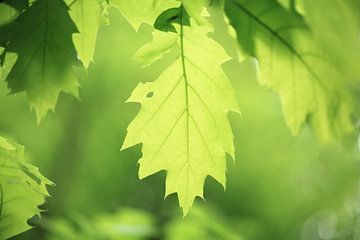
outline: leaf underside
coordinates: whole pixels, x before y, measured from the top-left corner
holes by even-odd
[[[353,131],[353,124],[351,118],[356,109],[352,98],[348,90],[344,76],[334,63],[334,59],[326,53],[314,38],[301,17],[296,14],[291,14],[283,8],[274,0],[259,0],[255,1],[237,0],[225,0],[225,10],[231,23],[237,32],[238,41],[243,51],[257,58],[259,63],[260,74],[259,79],[260,83],[269,87],[279,93],[286,122],[294,134],[298,133],[304,123],[307,119],[320,140],[327,142],[343,136]]]
[[[60,92],[65,92],[77,96],[78,94],[78,80],[73,68],[78,65],[77,54],[72,42],[72,36],[77,30],[68,13],[68,9],[64,2],[60,0],[37,0],[24,12],[18,17],[11,27],[11,32],[7,36],[11,36],[5,47],[7,52],[12,52],[18,55],[17,60],[6,79],[8,86],[12,93],[16,93],[24,91],[27,93],[30,107],[35,109],[38,119],[41,120],[48,110],[54,109]]]
[[[153,41],[142,47],[137,53],[135,57],[145,65],[149,65],[162,57],[164,53],[175,47],[178,51],[178,56],[172,65],[162,73],[156,81],[139,84],[127,101],[141,103],[141,110],[129,126],[123,149],[142,143],[143,156],[140,160],[139,178],[143,178],[163,170],[167,171],[166,184],[166,196],[177,192],[180,205],[183,209],[184,215],[187,214],[196,196],[203,197],[203,186],[207,176],[211,176],[225,187],[226,177],[226,153],[234,158],[233,134],[227,116],[228,111],[238,112],[238,108],[230,82],[220,66],[229,59],[223,48],[207,35],[212,29],[207,26],[199,26],[195,21],[191,21],[191,27],[181,24],[184,20],[184,11],[181,7],[180,14],[182,19],[176,33],[155,31]]]
[[[36,167],[24,161],[24,148],[21,146],[2,137],[0,137],[0,239],[7,239],[13,236],[30,229],[32,227],[27,224],[27,220],[36,215],[40,214],[38,206],[43,204],[47,196],[49,196],[46,186],[53,183],[43,176]]]
[[[75,23],[79,32],[73,35],[74,44],[76,48],[77,53],[83,64],[86,69],[93,60],[94,55],[97,36],[98,31],[101,26],[108,24],[108,21],[105,15],[106,9],[106,3],[102,0],[95,0],[91,1],[83,0],[78,0],[74,2],[73,0],[66,0],[65,2],[67,3],[70,9],[70,15],[72,19]]]
[[[143,0],[139,1],[129,0],[111,0],[110,2],[120,10],[120,11],[132,26],[136,30],[138,30],[142,23],[153,25],[158,16],[164,11],[171,8],[175,8],[180,6],[180,1],[174,0]]]

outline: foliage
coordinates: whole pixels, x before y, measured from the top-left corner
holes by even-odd
[[[48,231],[48,240],[69,240],[74,239],[78,240],[82,239],[93,240],[107,239],[112,240],[136,240],[147,239],[158,236],[160,227],[155,224],[154,217],[145,211],[130,209],[122,209],[113,214],[102,214],[96,215],[92,220],[83,216],[75,216],[69,219],[67,218],[51,220],[45,220]],[[238,234],[227,222],[223,221],[219,222],[220,216],[207,208],[201,207],[195,207],[186,219],[178,216],[174,216],[165,227],[164,239],[171,240],[184,239],[182,240],[205,239],[244,240]]]
[[[115,240],[139,240],[148,238],[154,236],[156,233],[152,216],[142,211],[130,209],[122,209],[113,214],[106,214],[99,215],[94,219],[90,220],[82,216],[74,216],[73,219],[75,226],[69,221],[65,219],[58,219],[49,221],[47,225],[49,232],[49,240],[79,240],[83,239],[90,240],[98,240],[102,239]]]
[[[68,14],[66,5],[61,0],[41,0],[33,3],[28,10],[19,16],[15,21],[9,32],[11,40],[4,46],[7,52],[12,52],[18,54],[18,59],[6,79],[11,93],[26,92],[28,96],[30,107],[35,109],[39,120],[44,116],[49,109],[53,109],[57,101],[58,95],[62,91],[70,93],[77,96],[77,92],[78,84],[76,75],[73,68],[77,63],[76,52],[71,39],[72,34],[77,31]],[[37,29],[30,34],[23,29]],[[34,43],[29,46],[29,42]]]
[[[230,111],[239,112],[234,95],[229,81],[220,66],[229,59],[224,49],[206,35],[211,31],[208,27],[197,26],[195,22],[191,22],[191,28],[182,25],[184,9],[179,9],[180,26],[176,33],[165,33],[158,31],[154,32],[154,40],[142,48],[134,56],[145,65],[151,64],[172,47],[178,48],[178,53],[173,65],[166,69],[155,82],[147,83],[140,83],[127,101],[141,103],[142,107],[139,114],[128,127],[128,134],[123,145],[123,149],[143,142],[143,156],[140,160],[139,178],[143,178],[162,170],[167,170],[166,189],[166,195],[177,193],[181,205],[186,216],[196,196],[203,197],[203,185],[207,175],[214,177],[225,189],[226,152],[234,158],[233,138],[230,125],[226,115]],[[153,136],[158,136],[155,140]]]
[[[36,215],[40,214],[38,206],[43,204],[45,200],[45,197],[49,196],[47,189],[46,190],[47,185],[52,185],[52,183],[39,172],[37,168],[24,160],[24,147],[0,136],[0,239],[6,239],[27,230],[32,227],[27,224],[27,220]]]
[[[83,0],[79,0],[75,1],[67,0],[66,2],[70,9],[70,15],[72,19],[75,23],[79,32],[75,34],[74,33],[73,37],[75,48],[76,46],[77,53],[83,64],[86,69],[93,60],[98,29],[103,25],[109,23],[106,16],[107,6],[104,0],[98,0],[90,2]]]
[[[61,92],[80,98],[80,79],[90,77],[101,61],[98,46],[102,32],[113,28],[111,13],[118,11],[129,25],[123,25],[124,29],[132,27],[119,41],[109,45],[111,51],[118,53],[118,49],[128,48],[122,62],[101,60],[110,67],[137,69],[127,76],[127,70],[118,74],[117,79],[126,81],[110,91],[105,82],[106,74],[98,74],[98,80],[82,82],[83,88],[94,83],[96,92],[89,96],[106,96],[114,101],[99,102],[88,97],[85,102],[68,104],[74,107],[67,117],[54,116],[64,125],[52,126],[58,137],[62,130],[73,137],[64,138],[63,148],[57,151],[73,156],[59,166],[59,174],[78,174],[72,164],[82,157],[76,148],[93,136],[88,127],[100,118],[98,112],[106,113],[99,124],[110,125],[107,119],[121,119],[122,132],[116,137],[117,144],[125,138],[122,149],[133,148],[121,153],[128,158],[139,159],[139,174],[140,180],[161,171],[166,171],[165,197],[176,193],[184,215],[188,214],[196,197],[204,198],[204,188],[207,176],[211,176],[225,188],[228,157],[238,161],[252,161],[241,154],[248,140],[256,145],[255,139],[266,138],[266,128],[261,128],[262,120],[252,125],[252,132],[241,129],[248,134],[243,136],[237,129],[247,119],[267,111],[265,101],[260,109],[246,109],[248,86],[238,83],[253,71],[254,64],[239,64],[237,60],[255,59],[258,82],[279,95],[283,117],[292,134],[298,138],[290,138],[283,133],[278,141],[289,147],[284,139],[291,142],[306,136],[310,139],[309,128],[322,143],[326,143],[336,149],[340,142],[343,146],[353,144],[358,133],[359,101],[360,18],[358,11],[360,4],[358,0],[316,0],[146,0],[140,1],[120,0],[5,0],[0,3],[0,80],[4,80],[11,95],[25,92],[30,109],[34,109],[39,123],[50,110],[54,111],[58,102],[63,106],[67,100],[57,101]],[[19,178],[27,183],[23,203],[2,204],[0,213],[23,206],[32,206],[21,218],[22,225],[9,220],[1,221],[0,226],[10,226],[11,230],[0,230],[0,238],[6,238],[27,229],[26,220],[39,212],[38,207],[47,195],[46,185],[51,183],[32,166],[24,162],[17,144],[1,138],[2,158],[12,160]],[[208,238],[218,234],[221,238],[238,239],[239,235],[229,233],[214,222],[205,223],[206,216],[196,210],[194,217],[171,225],[167,237],[173,239],[181,235],[182,229],[194,226],[194,234]],[[64,235],[81,238],[101,225],[103,237],[115,228],[107,223],[119,221],[115,216],[104,219],[104,226],[97,222],[79,235],[64,223]],[[3,121],[0,130],[7,133],[6,125],[19,135],[29,132],[18,124],[18,129],[11,124],[12,107],[4,104]],[[116,106],[115,101],[123,102],[137,83],[127,102],[138,103],[139,113],[130,121],[131,113],[137,111],[126,105],[106,111],[107,105]],[[283,227],[303,221],[306,217],[297,212],[294,222],[283,223]],[[238,102],[244,114],[244,120],[239,120],[239,116],[232,118],[232,112],[240,113]],[[70,177],[62,186],[60,192],[72,185]],[[357,224],[347,224],[350,232]],[[142,157],[138,148],[131,147],[141,144]],[[233,66],[229,76],[226,66]],[[122,40],[131,38],[125,47]],[[89,106],[88,112],[78,105]],[[107,136],[102,135],[97,141],[103,141]],[[0,172],[10,173],[0,166]],[[253,99],[259,97],[256,89]],[[316,209],[307,209],[307,215]],[[129,62],[131,56],[137,63]],[[126,137],[124,125],[128,125]],[[355,174],[350,174],[351,183]],[[7,196],[3,190],[2,199]],[[106,158],[98,153],[99,158]],[[23,118],[16,121],[27,121]]]
[[[4,3],[0,3],[0,26],[11,22],[16,18],[18,14],[17,10],[13,8],[14,7],[8,5]]]
[[[305,120],[309,119],[310,124],[321,140],[329,141],[347,134],[353,131],[352,117],[357,108],[348,89],[349,82],[345,74],[337,69],[341,60],[339,56],[330,54],[322,45],[324,41],[317,41],[313,34],[301,17],[294,13],[287,12],[275,1],[253,1],[227,0],[225,7],[232,24],[237,31],[239,43],[246,52],[258,59],[260,71],[259,82],[277,91],[280,95],[286,122],[294,134],[298,133]],[[328,33],[332,28],[321,27]]]
[[[234,231],[228,222],[226,222],[217,214],[205,208],[195,207],[186,219],[176,219],[170,222],[166,229],[165,228],[166,235],[165,239],[172,240],[179,240],[206,239],[213,240],[217,239],[232,240],[245,240],[238,232]]]

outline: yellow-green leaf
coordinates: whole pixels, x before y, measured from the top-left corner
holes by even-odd
[[[155,31],[154,42],[150,43],[138,51],[137,58],[145,63],[149,64],[158,59],[162,52],[171,47],[176,47],[180,51],[173,64],[161,74],[157,80],[153,82],[140,83],[134,91],[128,101],[142,104],[139,113],[129,126],[123,149],[142,143],[143,157],[139,160],[140,166],[139,175],[141,179],[163,170],[167,171],[166,184],[166,195],[177,193],[180,205],[183,209],[184,215],[188,212],[196,196],[203,197],[203,186],[207,176],[211,176],[225,187],[226,177],[226,153],[234,158],[233,134],[227,116],[228,111],[238,111],[232,87],[221,67],[229,58],[224,49],[207,35],[213,30],[206,26],[199,26],[192,20],[191,27],[181,25],[176,33],[167,33]]]
[[[173,0],[143,0],[139,1],[129,0],[110,0],[121,12],[133,27],[136,30],[138,30],[141,24],[144,23],[151,25],[153,25],[157,17],[164,11],[171,8],[179,7],[181,1]]]
[[[27,220],[36,215],[40,214],[38,206],[43,204],[47,196],[49,196],[46,186],[53,183],[43,176],[36,167],[30,164],[24,160],[24,147],[16,143],[2,137],[0,137],[0,239],[7,239],[22,232],[29,230],[31,226],[27,224]]]
[[[353,130],[352,115],[357,111],[349,89],[346,77],[338,68],[338,59],[327,52],[324,48],[322,43],[316,40],[301,17],[297,14],[288,12],[274,0],[256,0],[252,1],[240,0],[226,0],[225,9],[232,25],[236,29],[239,44],[245,52],[257,58],[259,65],[259,82],[279,93],[286,122],[294,134],[297,134],[307,119],[319,138],[324,141],[331,141],[345,135]]]
[[[182,3],[187,12],[197,23],[201,25],[204,24],[208,24],[206,17],[210,16],[209,15],[206,10],[206,7],[208,7],[210,3],[210,0],[182,0]]]
[[[86,69],[93,60],[98,30],[102,25],[106,25],[108,22],[107,18],[103,15],[106,13],[106,3],[102,0],[65,0],[70,9],[70,15],[72,19],[75,23],[79,32],[79,33],[73,35],[74,42],[78,55],[82,62]]]

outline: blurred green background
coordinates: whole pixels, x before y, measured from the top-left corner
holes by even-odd
[[[275,240],[360,239],[359,151],[356,142],[356,136],[350,136],[348,140],[337,145],[325,146],[319,145],[310,130],[305,127],[299,136],[293,137],[284,122],[278,97],[273,93],[259,86],[256,80],[256,65],[254,59],[239,63],[235,59],[225,64],[224,68],[235,88],[242,115],[230,114],[236,144],[236,164],[228,160],[228,178],[226,191],[210,177],[205,186],[205,202],[198,198],[188,217],[183,218],[175,194],[164,200],[164,185],[165,173],[157,174],[141,181],[137,178],[137,161],[141,155],[141,145],[120,153],[127,126],[140,108],[137,104],[124,104],[131,92],[139,82],[153,81],[169,63],[170,55],[149,68],[143,69],[131,59],[136,50],[151,39],[151,28],[143,26],[137,34],[117,11],[112,10],[110,14],[111,24],[101,29],[98,38],[95,62],[86,74],[79,69],[81,80],[80,101],[67,95],[61,95],[55,114],[50,113],[38,127],[34,113],[29,111],[24,94],[7,96],[6,83],[0,82],[0,135],[15,139],[26,147],[27,159],[40,168],[41,172],[57,185],[49,189],[52,196],[42,208],[44,212],[41,218],[36,217],[29,222],[37,227],[12,239],[24,240],[147,239],[193,240],[204,239]],[[225,28],[219,25],[213,37],[225,45],[231,56],[235,56],[235,43],[226,33]]]

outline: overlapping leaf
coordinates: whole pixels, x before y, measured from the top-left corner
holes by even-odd
[[[7,24],[14,20],[18,15],[18,11],[14,8],[9,5],[4,3],[0,3],[0,26],[3,25]]]
[[[70,9],[70,14],[78,29],[79,33],[73,35],[74,43],[79,57],[86,68],[88,67],[90,62],[93,61],[98,30],[101,26],[107,24],[108,21],[104,15],[106,14],[106,2],[103,0],[65,0]]]
[[[360,80],[360,70],[359,66],[360,52],[360,20],[358,19],[358,10],[360,4],[356,4],[356,1],[350,0],[334,0],[329,5],[329,1],[323,0],[312,1],[310,0],[303,0],[306,12],[305,17],[314,34],[316,40],[325,50],[329,54],[335,58],[336,64],[340,71],[342,72],[344,80]]]
[[[307,119],[319,138],[325,141],[330,141],[351,132],[353,128],[351,117],[356,111],[351,95],[348,90],[344,76],[337,68],[336,58],[330,55],[324,50],[322,45],[316,41],[304,22],[298,15],[289,13],[274,0],[258,0],[254,1],[238,0],[225,0],[225,10],[230,20],[237,32],[238,40],[243,50],[258,59],[260,71],[260,82],[278,92],[280,96],[287,125],[291,128],[292,132],[296,134]]]
[[[212,1],[208,0],[182,0],[183,7],[185,8],[187,12],[199,25],[206,24],[208,23],[208,20],[206,18],[206,8],[210,3]]]
[[[176,0],[145,0],[141,1],[121,0],[112,0],[115,6],[117,6],[122,13],[133,27],[138,30],[142,22],[143,23],[153,25],[160,14],[169,9],[178,8],[181,3],[191,17],[200,25],[208,23],[206,16],[206,7],[212,2],[209,0],[184,0],[180,1]]]
[[[39,172],[38,169],[24,160],[24,148],[16,143],[10,141],[0,136],[0,239],[6,239],[32,228],[27,224],[27,220],[36,215],[40,214],[39,205],[43,204],[48,193],[45,186],[53,184]]]
[[[155,82],[140,83],[127,101],[141,103],[141,109],[139,113],[129,126],[123,149],[142,143],[143,156],[140,160],[139,178],[143,178],[163,170],[167,171],[166,186],[166,195],[177,193],[184,215],[188,212],[196,196],[203,197],[203,186],[208,175],[213,177],[225,187],[226,176],[226,153],[234,157],[233,135],[227,116],[228,111],[238,111],[233,90],[228,79],[222,70],[221,65],[229,59],[224,49],[207,35],[211,31],[210,27],[197,25],[195,21],[191,21],[191,27],[182,24],[184,20],[184,10],[179,10],[181,21],[177,33],[155,31],[153,41],[141,48],[136,55],[137,59],[148,65],[160,58],[169,48],[174,47],[178,49],[179,53],[173,64],[161,74]]]
[[[299,13],[303,14],[304,12],[304,7],[303,0],[277,0],[284,8],[290,11],[297,11]]]
[[[45,115],[47,111],[55,107],[60,92],[65,92],[77,96],[78,90],[78,82],[73,67],[78,64],[77,55],[72,40],[72,36],[77,30],[68,13],[68,8],[62,0],[37,0],[25,11],[20,15],[7,31],[6,35],[1,34],[1,38],[10,38],[0,42],[5,46],[7,52],[15,52],[18,56],[17,61],[7,77],[8,86],[13,94],[14,93],[25,91],[27,93],[30,107],[35,109],[39,121]]]
[[[179,7],[181,1],[173,0],[143,0],[139,1],[129,0],[110,0],[121,12],[133,27],[136,30],[138,30],[141,24],[144,23],[151,25],[153,25],[158,16],[164,11],[171,8]]]

